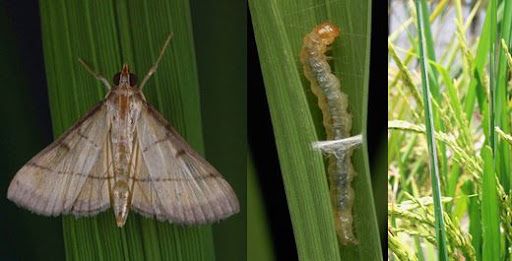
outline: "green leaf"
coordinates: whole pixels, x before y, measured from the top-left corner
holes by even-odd
[[[425,45],[425,56],[431,61],[436,61],[436,58],[434,42],[431,31],[430,24],[429,15],[430,17],[427,1],[420,1],[418,7],[422,14],[420,17],[418,10],[418,19],[422,18],[422,26],[423,34]],[[429,89],[431,93],[433,99],[437,102],[441,102],[441,98],[440,86],[438,80],[438,73],[435,67],[431,67],[428,71],[428,76],[430,84]],[[446,149],[444,144],[439,144],[437,149],[438,155],[440,174],[440,179],[444,182],[447,177],[448,173],[448,165],[446,153]],[[434,124],[435,128],[441,130],[439,131],[444,131],[445,129],[444,125],[442,124],[439,116],[437,110],[433,110],[434,120]],[[417,21],[418,25],[421,22]]]
[[[483,248],[482,260],[500,260],[500,230],[499,225],[500,217],[498,209],[498,199],[497,195],[495,170],[493,164],[492,150],[489,146],[485,146],[482,151],[482,156],[485,162],[484,167],[482,190],[482,204],[481,213]]]
[[[126,62],[130,65],[130,69],[142,78],[155,60],[166,36],[172,32],[174,36],[170,46],[161,63],[157,73],[150,79],[144,90],[147,100],[154,105],[173,125],[196,150],[203,152],[201,108],[190,13],[189,2],[183,0],[174,2],[154,1],[113,1],[92,3],[88,2],[40,1],[45,60],[54,130],[57,135],[61,133],[96,103],[104,97],[105,91],[101,85],[78,64],[77,59],[82,58],[108,77],[119,71],[122,64]],[[117,229],[112,212],[108,211],[95,217],[76,219],[72,217],[64,217],[63,224],[67,258],[73,260],[124,259],[173,260],[177,259],[194,260],[212,260],[214,256],[211,226],[179,226],[141,217],[135,213],[131,213],[124,228]]]
[[[490,126],[493,130],[497,125],[505,132],[509,133],[511,130],[509,122],[509,107],[507,95],[509,70],[504,50],[503,48],[499,48],[497,54],[496,75],[495,73],[496,78],[492,77],[490,82],[496,84],[493,100],[495,103],[495,113],[496,121],[494,126]],[[511,168],[510,163],[511,153],[509,145],[496,139],[498,152],[495,152],[496,170],[505,190],[508,191],[512,183],[512,179],[509,173]],[[511,46],[512,42],[512,1],[504,1],[504,10],[500,25],[500,32],[495,35],[497,37],[493,38],[492,37],[493,45],[500,47],[501,38],[505,40],[507,46]],[[492,16],[497,16],[497,12]]]
[[[303,38],[319,23],[328,20],[340,26],[342,32],[339,40],[333,44],[332,52],[334,72],[341,80],[342,90],[348,94],[351,102],[350,109],[353,115],[353,134],[366,133],[366,126],[370,36],[370,1],[355,1],[333,2],[316,0],[282,1],[249,1],[249,3],[261,66],[275,134],[279,157],[299,258],[303,260],[382,260],[379,235],[368,168],[366,144],[354,153],[353,160],[358,175],[352,184],[356,192],[354,209],[355,231],[359,241],[358,245],[340,247],[336,238],[325,168],[322,156],[311,149],[311,142],[325,139],[320,111],[317,105],[316,97],[311,93],[309,81],[305,80],[299,58]]]
[[[437,239],[438,255],[439,260],[448,260],[446,245],[446,234],[443,216],[443,211],[441,201],[441,188],[437,153],[436,142],[435,143],[434,115],[432,112],[432,100],[430,88],[431,88],[431,84],[429,76],[430,68],[427,56],[428,50],[433,48],[427,46],[429,45],[425,38],[426,33],[425,28],[425,21],[428,21],[428,13],[424,7],[427,3],[423,0],[417,0],[415,1],[418,18],[418,31],[420,56],[422,85],[422,93],[424,106],[424,110],[427,141],[429,156],[430,173],[432,185],[432,192],[434,203],[436,238]]]

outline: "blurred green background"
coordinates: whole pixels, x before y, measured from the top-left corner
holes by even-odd
[[[41,39],[39,9],[35,1],[31,4],[12,1],[0,1],[0,31],[2,38],[0,45],[0,81],[3,85],[2,91],[5,101],[0,103],[0,114],[5,122],[0,130],[0,169],[3,174],[0,178],[0,227],[2,234],[0,250],[0,260],[62,260],[65,256],[61,218],[50,218],[39,216],[18,208],[5,198],[8,185],[12,177],[23,164],[53,140],[52,130],[44,68]],[[202,132],[205,156],[226,178],[234,188],[241,204],[241,213],[225,221],[213,225],[213,233],[215,253],[218,260],[246,260],[246,254],[246,131],[246,19],[245,4],[241,1],[190,1],[191,17],[200,93],[202,121]],[[159,41],[152,49],[156,50],[162,45]],[[169,55],[163,59],[173,59],[177,58]],[[76,63],[65,66],[80,66]],[[132,15],[139,10],[131,10]],[[138,72],[139,76],[145,72]]]

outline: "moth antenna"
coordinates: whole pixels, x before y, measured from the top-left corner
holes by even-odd
[[[140,90],[142,90],[145,84],[149,79],[156,71],[161,60],[169,44],[172,37],[173,37],[173,33],[170,33],[167,38],[163,46],[160,51],[159,55],[156,61],[145,76],[141,83],[139,87]]]
[[[95,71],[84,61],[80,58],[78,58],[78,60],[83,67],[92,75],[98,80],[102,82],[105,87],[109,90],[111,89],[111,86],[108,80],[100,73]]]

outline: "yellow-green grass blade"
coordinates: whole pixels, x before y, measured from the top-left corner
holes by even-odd
[[[478,44],[473,67],[472,76],[466,97],[464,103],[464,110],[469,120],[471,120],[471,116],[475,107],[475,99],[478,99],[478,104],[481,111],[486,110],[488,103],[485,97],[484,89],[482,85],[482,78],[485,73],[484,67],[488,61],[487,59],[490,46],[490,15],[486,15],[484,21],[482,30]]]
[[[490,41],[490,50],[488,54],[489,58],[489,96],[489,109],[488,113],[489,123],[489,127],[486,141],[490,146],[494,155],[497,153],[495,135],[494,128],[496,125],[496,78],[496,64],[495,43],[497,36],[497,28],[496,30],[497,22],[497,5],[496,1],[492,0],[489,3],[489,15],[491,16],[490,23],[490,36],[488,40]],[[493,157],[495,166],[496,168],[496,157]]]
[[[472,143],[473,137],[472,139],[471,132],[469,122],[468,122],[463,110],[458,91],[454,85],[453,80],[450,76],[448,71],[441,65],[437,63],[430,63],[436,68],[440,75],[447,89],[446,94],[447,101],[448,101],[451,108],[453,108],[455,124],[459,126],[461,134],[460,136],[461,142],[464,146],[464,148],[474,153]],[[454,195],[459,177],[460,172],[456,172],[452,171],[447,181],[447,187],[444,191],[446,195]],[[455,168],[456,166],[452,167]]]
[[[506,42],[507,46],[511,46],[512,40],[512,1],[504,1],[503,4],[504,11],[503,16],[500,21],[500,31],[492,38],[494,44],[498,49],[496,67],[496,76],[495,80],[496,84],[495,95],[495,114],[496,120],[494,127],[499,126],[504,132],[509,133],[511,129],[510,126],[509,107],[507,95],[509,70],[505,54],[504,49],[500,47],[501,38]],[[496,167],[496,171],[500,180],[503,185],[505,190],[508,191],[512,181],[510,174],[511,165],[510,167],[511,152],[509,145],[503,142],[499,142],[499,139],[495,139],[499,151],[495,153]]]
[[[367,95],[370,29],[370,1],[355,1],[335,2],[312,0],[297,1],[250,1],[249,5],[265,84],[285,187],[299,258],[305,260],[382,260],[379,235],[368,169],[366,144],[354,153],[353,160],[358,175],[352,183],[356,192],[354,209],[355,231],[360,243],[357,245],[340,247],[336,238],[325,168],[321,155],[311,149],[311,142],[321,139],[325,139],[320,112],[316,99],[311,92],[309,82],[305,80],[299,58],[303,38],[316,25],[328,19],[342,28],[340,39],[334,43],[331,54],[335,74],[340,78],[343,91],[348,93],[351,103],[350,108],[354,118],[353,134],[366,132]]]
[[[421,17],[417,17],[422,19],[423,31],[424,38],[425,44],[425,57],[427,57],[429,61],[436,61],[435,45],[431,31],[429,18],[430,14],[428,7],[427,1],[420,1],[419,6],[418,6],[424,15]],[[438,73],[436,67],[431,67],[428,72],[428,76],[430,84],[429,88],[433,99],[437,102],[441,102],[442,99],[439,82],[438,81]],[[444,144],[439,144],[438,149],[437,148],[439,154],[438,157],[440,173],[440,178],[445,184],[448,174],[448,163],[446,153],[446,149]],[[442,123],[437,110],[433,110],[434,122],[435,128],[443,131],[446,129]],[[417,11],[417,15],[419,16],[419,11]],[[416,22],[419,23],[419,20]]]
[[[488,136],[490,132],[490,122],[489,112],[490,106],[488,97],[485,90],[484,79],[487,73],[485,66],[488,65],[489,60],[489,56],[492,40],[496,36],[491,33],[491,23],[492,15],[486,15],[482,30],[478,44],[473,67],[472,76],[465,100],[465,111],[470,120],[475,106],[475,99],[477,100],[480,113],[483,115],[481,124],[484,135]],[[482,241],[481,210],[481,203],[479,199],[474,197],[469,199],[469,206],[468,206],[470,221],[469,231],[472,236],[472,244],[475,249],[481,250]],[[476,186],[472,184],[468,184],[466,187],[466,191],[470,193],[476,190]],[[476,251],[477,258],[481,259],[482,251]],[[490,14],[492,7],[489,3],[486,13]]]
[[[432,192],[434,204],[436,237],[438,250],[438,260],[448,260],[446,245],[446,234],[443,216],[443,210],[441,202],[441,189],[439,168],[438,164],[437,151],[435,139],[434,119],[435,115],[432,112],[432,98],[430,88],[431,83],[429,77],[430,67],[428,62],[427,47],[428,44],[425,38],[425,21],[428,21],[428,13],[426,9],[421,6],[426,6],[426,1],[416,0],[415,3],[418,17],[417,18],[420,58],[421,66],[421,80],[423,101],[427,141],[429,156],[429,163],[432,186]]]
[[[142,78],[156,58],[166,36],[172,32],[174,36],[170,46],[160,65],[159,69],[144,89],[147,100],[155,106],[162,113],[196,150],[203,151],[203,144],[199,92],[189,5],[188,1],[161,2],[157,1],[100,1],[94,2],[40,1],[44,51],[52,118],[55,134],[60,134],[104,96],[106,92],[101,85],[76,62],[79,57],[89,62],[93,67],[102,72],[109,78],[120,69],[121,65],[125,62],[131,65],[131,69]],[[169,260],[179,259],[194,260],[214,260],[214,253],[211,226],[179,226],[141,217],[135,213],[131,213],[124,228],[119,230],[115,225],[112,212],[108,211],[95,217],[76,219],[72,217],[64,217],[63,224],[67,259],[76,260],[128,259]]]
[[[482,203],[481,213],[482,231],[482,239],[483,243],[482,252],[482,260],[500,260],[500,246],[501,242],[500,237],[501,237],[500,232],[499,221],[500,217],[498,209],[498,198],[497,194],[495,170],[493,164],[493,154],[491,149],[489,146],[485,146],[482,151],[482,156],[484,160],[484,167],[482,189],[482,195],[481,199]]]
[[[501,2],[501,6],[504,11],[500,14],[497,1],[491,1],[491,28],[493,29],[491,35],[491,50],[497,51],[490,53],[491,62],[490,67],[491,99],[493,102],[494,113],[491,113],[491,122],[495,124],[490,126],[494,144],[493,152],[494,160],[494,170],[499,180],[505,191],[509,191],[511,182],[510,173],[510,148],[508,144],[498,138],[494,130],[498,127],[508,134],[510,131],[510,112],[508,96],[509,85],[508,81],[509,73],[505,51],[500,44],[502,39],[509,47],[512,41],[512,16],[511,12],[512,8],[512,4],[509,0]],[[487,251],[495,251],[496,248],[489,249],[489,244],[497,244],[499,241],[499,234],[493,236],[495,237],[490,239],[490,233],[486,229],[492,229],[496,226],[499,226],[499,220],[491,220],[486,216],[482,216],[484,250],[483,254],[484,258],[490,253]],[[497,208],[498,203],[495,199],[486,204],[497,204],[493,208]],[[489,191],[492,195],[496,195],[496,191]],[[506,242],[506,248],[511,242]],[[487,202],[482,202],[483,206]],[[484,186],[486,185],[484,180]]]

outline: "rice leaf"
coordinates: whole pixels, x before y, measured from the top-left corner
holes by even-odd
[[[196,150],[203,151],[203,144],[198,83],[192,36],[189,5],[187,1],[160,2],[154,1],[107,1],[93,3],[87,1],[73,2],[44,0],[40,2],[43,36],[43,42],[52,118],[55,134],[59,135],[105,95],[103,87],[77,63],[78,57],[86,60],[97,70],[109,76],[119,71],[124,62],[129,64],[131,71],[143,76],[155,60],[166,36],[172,31],[174,36],[170,47],[162,61],[158,71],[148,83],[144,91],[148,101],[157,107],[161,112]],[[119,230],[115,225],[112,212],[108,211],[95,217],[76,219],[72,217],[63,217],[63,225],[67,259],[77,260],[128,259],[140,260],[145,259],[179,259],[212,260],[214,255],[211,226],[200,226],[186,227],[160,222],[131,213],[124,228]]]
[[[328,19],[342,28],[340,40],[335,42],[331,54],[333,58],[334,72],[340,78],[343,91],[347,92],[351,102],[350,109],[353,115],[353,134],[365,133],[367,107],[369,47],[370,31],[370,1],[356,1],[334,2],[314,0],[290,1],[250,1],[249,3],[264,80],[275,134],[279,157],[299,258],[303,260],[382,260],[379,235],[368,170],[368,161],[366,153],[366,144],[354,153],[353,160],[358,175],[352,184],[356,192],[354,212],[356,234],[360,243],[355,246],[340,247],[336,238],[325,168],[322,156],[311,149],[311,142],[325,139],[320,112],[317,106],[316,97],[311,93],[309,81],[305,80],[299,58],[303,38],[316,25]]]
[[[500,239],[499,216],[496,183],[495,172],[493,162],[492,151],[488,145],[482,151],[482,156],[485,162],[483,175],[482,196],[482,206],[481,211],[482,221],[482,240],[483,238],[482,260],[500,260]]]
[[[508,134],[511,130],[510,125],[510,120],[507,116],[509,112],[509,108],[507,95],[508,87],[508,77],[509,73],[505,51],[503,48],[498,48],[496,64],[496,78],[490,80],[491,82],[496,84],[494,92],[495,112],[496,121],[492,128],[499,127]],[[512,179],[510,175],[511,164],[510,163],[511,154],[510,147],[506,144],[496,139],[497,147],[499,151],[495,152],[496,167],[496,171],[504,187],[507,192],[511,186]],[[500,47],[500,39],[504,40],[508,47],[512,45],[512,11],[512,2],[508,1],[504,1],[504,10],[502,19],[500,21],[500,32],[496,31],[497,35],[493,39],[493,45]]]
[[[429,162],[432,187],[432,192],[434,203],[435,223],[437,246],[439,251],[438,256],[438,260],[448,260],[446,245],[446,233],[443,218],[443,211],[441,201],[441,194],[439,170],[437,154],[436,141],[435,143],[434,115],[432,112],[432,105],[430,87],[430,80],[429,76],[430,68],[427,56],[427,43],[425,37],[425,20],[426,22],[429,14],[424,12],[426,11],[421,5],[425,6],[427,1],[416,0],[415,2],[418,19],[417,23],[418,27],[419,46],[421,67],[422,89],[422,95],[423,97],[426,132],[429,155]]]

